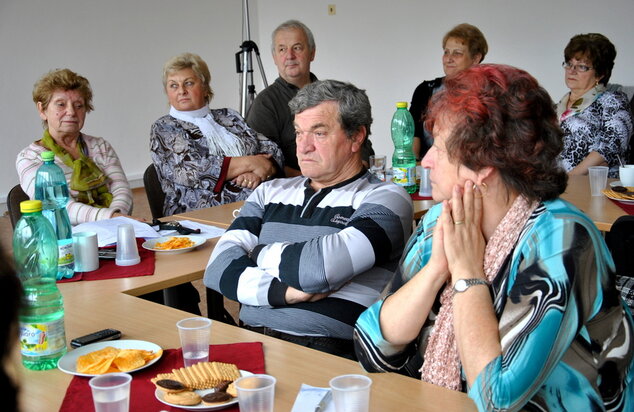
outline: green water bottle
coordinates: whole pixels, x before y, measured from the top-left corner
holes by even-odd
[[[56,368],[58,359],[66,353],[63,298],[56,284],[56,277],[58,269],[58,245],[56,233],[52,225],[42,214],[42,202],[38,200],[29,200],[20,203],[22,215],[14,230],[13,241],[13,251],[16,271],[21,281],[24,292],[19,316],[20,338],[22,361],[26,368],[34,370],[43,370]]]
[[[407,108],[407,102],[396,102],[397,109],[393,116],[391,124],[391,134],[395,149],[392,159],[393,182],[405,188],[408,193],[414,193],[418,191],[416,180],[416,158],[413,152],[414,121]]]

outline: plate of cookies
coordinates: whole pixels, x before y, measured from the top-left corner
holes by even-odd
[[[160,402],[170,406],[192,411],[211,411],[227,407],[238,403],[237,392],[233,383],[239,377],[252,375],[251,372],[240,370],[233,364],[218,362],[201,362],[191,366],[178,369],[173,369],[171,373],[161,373],[150,380],[156,385],[155,396]]]
[[[616,201],[621,202],[625,204],[634,204],[634,187],[630,187],[622,186],[619,182],[612,182],[610,185],[610,189],[603,190],[603,193],[609,198]],[[619,183],[615,185],[614,183]]]

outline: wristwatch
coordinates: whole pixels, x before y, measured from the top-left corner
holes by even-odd
[[[453,289],[454,293],[460,293],[464,292],[472,286],[478,285],[482,285],[489,286],[490,284],[489,282],[483,279],[477,279],[460,279],[453,284]]]

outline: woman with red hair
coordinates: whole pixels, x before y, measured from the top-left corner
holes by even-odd
[[[527,72],[508,66],[482,65],[467,69],[445,82],[446,89],[433,98],[426,126],[433,132],[434,143],[420,164],[430,170],[433,198],[441,203],[430,210],[409,241],[398,270],[384,298],[366,310],[357,321],[354,338],[359,361],[369,371],[391,371],[410,375],[440,386],[468,392],[480,410],[634,410],[633,386],[634,324],[614,286],[614,263],[599,231],[581,211],[558,197],[565,190],[567,178],[557,159],[563,144],[551,98]]]

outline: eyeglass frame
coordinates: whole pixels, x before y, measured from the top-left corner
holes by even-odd
[[[587,72],[594,69],[593,67],[585,65],[586,64],[574,64],[574,65],[566,61],[562,62],[562,67],[566,70],[572,70],[583,73]]]

